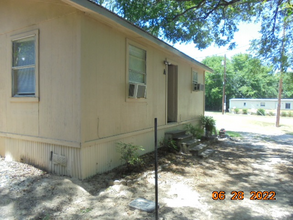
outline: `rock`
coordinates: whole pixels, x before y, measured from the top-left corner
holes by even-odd
[[[108,183],[109,186],[113,186],[114,185],[114,181],[113,180],[109,180]]]

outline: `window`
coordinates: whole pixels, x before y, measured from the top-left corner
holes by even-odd
[[[246,102],[244,102],[244,108],[246,106]]]
[[[12,37],[12,64],[11,68],[12,80],[12,97],[35,97],[36,95],[37,87],[36,89],[37,83],[37,42],[37,30],[29,33]]]
[[[193,84],[197,84],[198,82],[198,73],[196,71],[192,71],[192,76]]]
[[[129,87],[129,91],[128,96],[131,98],[146,98],[146,51],[142,49],[132,45],[129,45],[128,49],[129,53],[128,74]]]
[[[291,109],[291,107],[290,103],[285,103],[285,109]]]
[[[260,106],[265,107],[265,102],[261,102],[260,105]]]

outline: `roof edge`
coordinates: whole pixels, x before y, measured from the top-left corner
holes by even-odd
[[[97,4],[91,0],[61,0],[64,2],[82,11],[89,11],[94,12],[114,21],[120,25],[124,27],[137,33],[143,37],[149,40],[163,48],[168,50],[177,55],[183,58],[195,63],[201,67],[205,70],[212,73],[214,72],[213,69],[198,61],[189,56],[160,39],[149,33],[143,29],[133,24],[107,9]]]

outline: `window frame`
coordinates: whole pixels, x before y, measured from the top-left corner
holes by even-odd
[[[285,103],[285,109],[286,109],[291,109],[291,103]],[[288,105],[288,108],[287,107]]]
[[[192,84],[195,84],[193,83],[199,84],[198,76],[198,74],[199,76],[198,71],[195,71],[197,70],[192,69]],[[196,76],[195,79],[196,77],[196,82],[194,79],[194,72]]]
[[[10,78],[10,100],[13,102],[38,102],[39,100],[39,30],[37,29],[19,33],[15,33],[10,36],[9,41],[10,41],[9,48],[9,52],[10,62],[9,66]],[[33,65],[25,65],[18,67],[13,66],[13,56],[14,51],[13,47],[14,43],[18,41],[28,39],[33,37],[34,38],[35,54],[35,64]],[[14,83],[14,70],[21,69],[25,69],[30,67],[34,67],[34,94],[28,95],[24,95],[15,93],[14,88],[15,90]]]
[[[126,81],[126,90],[125,95],[127,103],[128,102],[146,102],[147,98],[147,90],[148,66],[148,51],[146,47],[131,40],[127,39],[126,40]],[[130,46],[132,46],[145,51],[145,70],[144,83],[137,82],[131,81],[129,80],[130,70],[130,63],[129,65],[130,59]],[[129,95],[129,87],[131,83],[144,84],[146,87],[146,91],[145,98],[131,98]]]

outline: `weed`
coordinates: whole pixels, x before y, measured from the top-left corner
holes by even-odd
[[[87,213],[93,210],[93,208],[85,208],[87,209],[83,209],[82,208],[81,213]]]
[[[130,170],[135,167],[143,165],[143,161],[139,156],[137,151],[139,150],[143,151],[145,149],[141,146],[133,145],[132,143],[128,143],[118,142],[117,144],[117,148],[119,152],[121,155],[120,160],[121,158],[121,161],[126,163],[128,169]]]
[[[41,219],[43,220],[49,220],[50,218],[50,214],[47,214],[46,216]]]
[[[195,126],[189,123],[190,124],[186,124],[184,127],[185,130],[194,137],[198,139],[202,137],[204,133],[204,129],[199,125]]]

